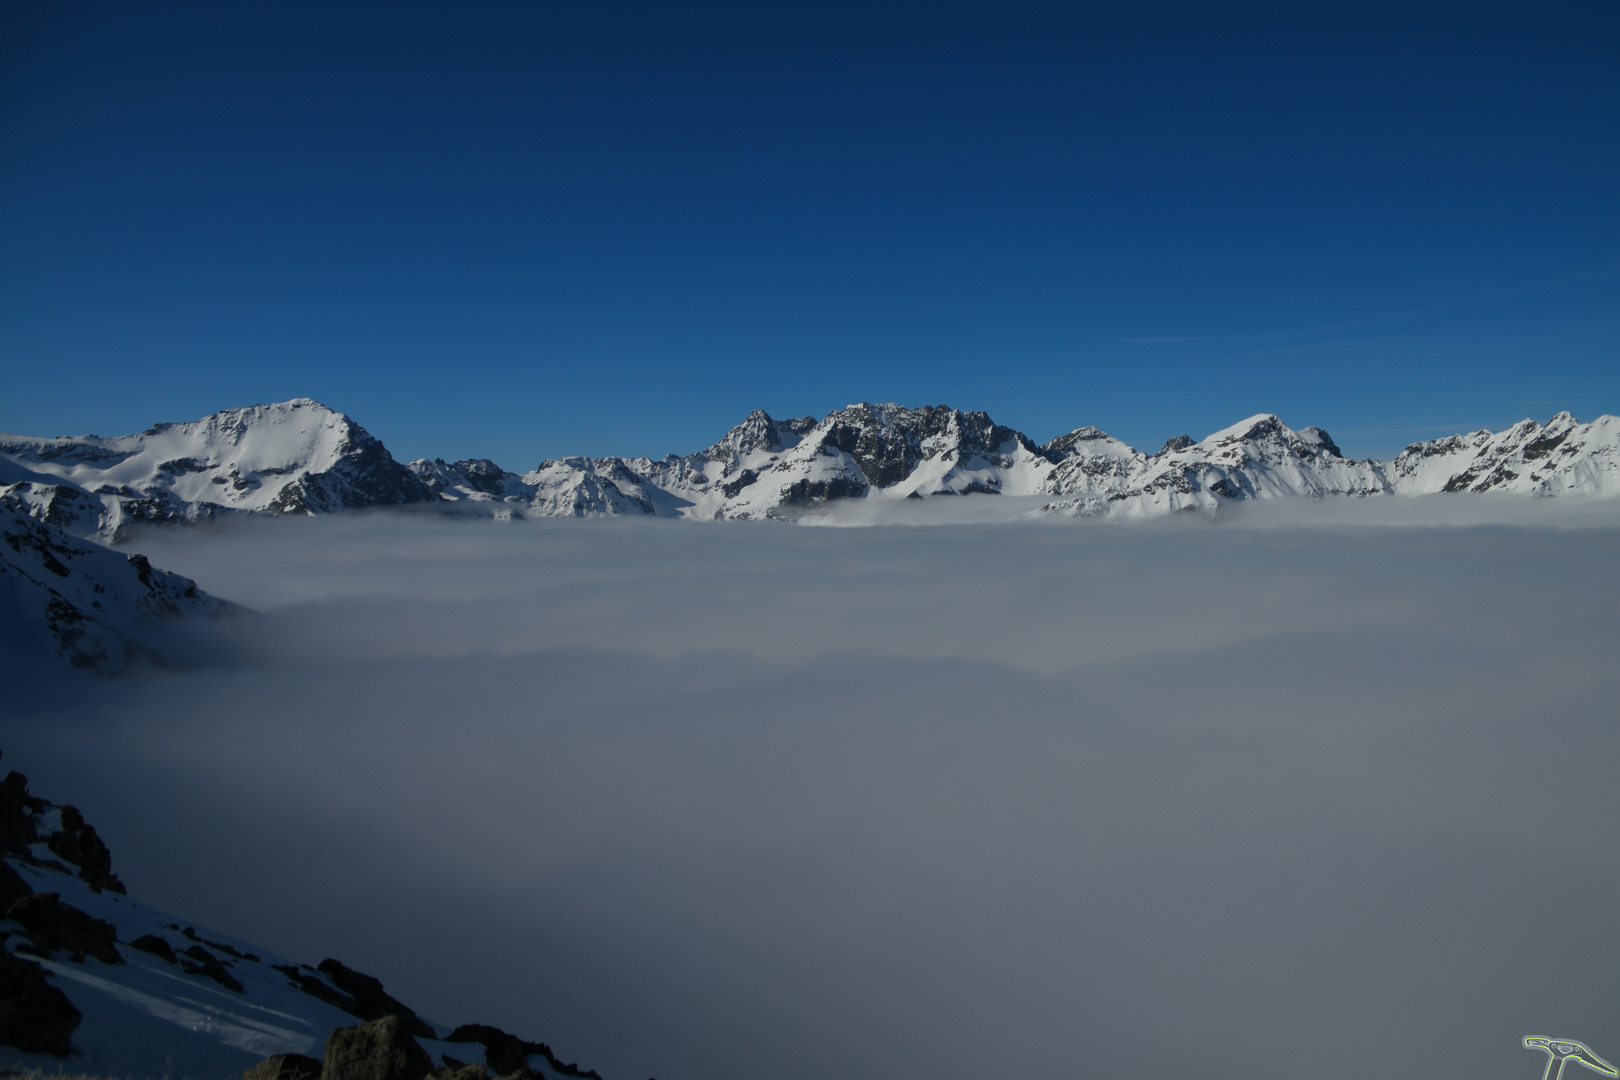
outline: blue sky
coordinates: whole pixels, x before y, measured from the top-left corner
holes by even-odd
[[[122,433],[238,405],[309,395],[352,414],[402,458],[489,456],[514,469],[560,454],[690,452],[754,409],[813,415],[861,399],[977,407],[1041,440],[1087,422],[1149,449],[1183,431],[1199,436],[1259,410],[1330,429],[1349,453],[1386,455],[1413,439],[1570,410],[1582,418],[1620,410],[1620,17],[1613,3],[1526,5],[801,5],[476,4],[68,5],[22,1],[0,11],[0,428],[29,434]]]

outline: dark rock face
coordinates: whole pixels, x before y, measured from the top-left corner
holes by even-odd
[[[44,803],[28,794],[26,776],[12,770],[0,784],[0,846],[9,851],[21,852],[38,839],[34,815],[44,809]]]
[[[466,478],[468,486],[476,490],[498,497],[506,494],[507,472],[490,459],[468,459],[455,462],[452,467],[458,470]]]
[[[1186,433],[1167,440],[1158,453],[1163,454],[1183,450],[1195,445],[1195,441]]]
[[[840,477],[825,481],[799,480],[788,486],[780,497],[783,505],[794,506],[815,505],[832,499],[861,497],[868,490],[867,486],[854,479]]]
[[[7,909],[5,917],[21,924],[36,947],[53,952],[59,949],[68,952],[73,960],[82,961],[85,956],[92,956],[106,964],[115,965],[125,962],[114,946],[116,931],[112,924],[94,917],[60,901],[59,894],[46,893],[27,896],[16,901]]]
[[[269,1057],[243,1072],[241,1080],[321,1080],[323,1061],[301,1054],[283,1054]]]
[[[178,959],[171,945],[164,939],[155,935],[148,934],[137,938],[129,944],[131,948],[156,956],[170,964],[179,964]]]
[[[204,976],[218,983],[225,988],[237,993],[243,993],[244,986],[232,975],[218,958],[199,945],[192,945],[181,954],[185,959],[181,961],[184,973]]]
[[[431,1059],[415,1040],[401,1016],[389,1016],[357,1026],[335,1029],[328,1038],[322,1072],[322,1080],[424,1080],[434,1072]]]
[[[449,1065],[447,1058],[447,1067],[439,1070],[434,1075],[436,1080],[487,1080],[489,1071],[485,1066],[476,1064],[463,1064]]]
[[[17,871],[8,863],[0,860],[0,911],[8,910],[12,904],[23,898],[32,894],[32,890]]]
[[[82,1016],[61,991],[47,981],[45,971],[39,964],[16,957],[0,950],[0,1043],[26,1052],[66,1056],[70,1051],[71,1038],[81,1022]]]
[[[871,486],[886,487],[906,479],[920,462],[941,451],[955,455],[959,461],[976,457],[999,461],[1009,443],[1014,443],[1037,455],[1043,451],[1018,431],[996,424],[983,412],[962,413],[947,406],[925,406],[916,409],[862,403],[834,413],[827,418],[822,444],[850,454]],[[939,451],[924,447],[927,440],[939,441]]]
[[[481,1043],[485,1048],[487,1065],[499,1076],[530,1074],[527,1059],[529,1055],[538,1055],[544,1058],[553,1070],[561,1075],[588,1080],[602,1080],[596,1070],[581,1070],[577,1064],[561,1062],[547,1044],[528,1041],[492,1026],[480,1024],[469,1024],[458,1027],[443,1040],[449,1042]]]
[[[362,1020],[369,1021],[391,1016],[400,1018],[411,1035],[424,1038],[435,1038],[435,1031],[415,1015],[414,1011],[386,993],[380,980],[352,969],[334,959],[328,958],[315,969],[302,969],[288,965],[276,965],[274,969],[286,976],[292,984],[306,993]]]
[[[125,887],[111,871],[111,857],[110,852],[93,827],[86,823],[80,811],[69,805],[60,807],[62,828],[47,838],[48,847],[61,858],[80,867],[80,877],[91,885],[92,889],[98,892],[104,889],[122,894],[126,892]]]
[[[270,512],[302,514],[319,513],[378,505],[397,505],[437,500],[437,494],[408,468],[395,460],[380,441],[345,416],[340,463],[327,472],[307,474],[284,487],[266,508]]]

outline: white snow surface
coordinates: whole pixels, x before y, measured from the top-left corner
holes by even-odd
[[[420,459],[402,467],[354,421],[309,399],[237,409],[120,438],[0,436],[0,489],[26,505],[34,516],[78,534],[118,541],[140,522],[192,521],[242,513],[318,513],[347,508],[426,502],[445,512],[502,518],[655,516],[711,520],[805,519],[824,515],[833,504],[989,494],[1041,500],[1035,506],[1004,507],[987,517],[1059,516],[1148,517],[1188,511],[1213,514],[1226,505],[1259,500],[1497,492],[1524,495],[1610,495],[1620,491],[1620,419],[1606,415],[1583,425],[1565,411],[1543,424],[1527,419],[1500,433],[1481,431],[1411,445],[1391,462],[1346,459],[1327,433],[1315,427],[1292,430],[1273,414],[1258,414],[1197,441],[1182,436],[1150,455],[1089,426],[1041,444],[979,412],[858,402],[825,417],[778,420],[757,409],[708,449],[683,456],[548,459],[529,472],[513,473],[487,460]]]

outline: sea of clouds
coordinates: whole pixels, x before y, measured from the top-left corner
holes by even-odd
[[[488,522],[399,514],[249,522],[142,534],[131,547],[256,611],[220,626],[209,663],[130,681],[10,696],[0,746],[47,797],[80,805],[107,839],[135,897],[309,962],[335,954],[439,1022],[487,1021],[542,1040],[613,1080],[1139,1076],[1344,1078],[1400,1074],[1532,1080],[1544,1059],[1518,1045],[1528,1033],[1578,1038],[1614,1061],[1620,1052],[1620,810],[1620,530],[1612,507],[1533,518],[1520,508],[1420,513],[1392,499],[1379,506],[1145,523],[846,528],[670,522]]]

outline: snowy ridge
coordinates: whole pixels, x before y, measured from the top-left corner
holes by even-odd
[[[1401,493],[1444,492],[1505,492],[1543,496],[1572,493],[1609,494],[1620,491],[1620,417],[1605,415],[1583,426],[1569,412],[1561,412],[1542,425],[1528,418],[1500,433],[1484,431],[1413,444],[1389,464],[1389,477],[1394,490]]]
[[[119,439],[0,437],[1,488],[38,519],[80,535],[118,541],[136,523],[204,520],[238,513],[323,513],[347,508],[427,502],[443,511],[505,518],[654,516],[720,520],[796,519],[831,502],[985,494],[1046,497],[1034,514],[1143,517],[1186,511],[1212,512],[1225,503],[1267,499],[1498,492],[1540,496],[1620,493],[1620,419],[1608,415],[1584,425],[1562,412],[1543,425],[1528,419],[1498,434],[1482,431],[1411,445],[1392,462],[1348,460],[1326,432],[1314,427],[1292,430],[1273,414],[1259,414],[1198,441],[1182,435],[1148,455],[1093,427],[1080,427],[1043,445],[979,412],[858,402],[827,416],[777,420],[757,409],[706,450],[682,456],[551,459],[520,475],[486,459],[393,461],[382,444],[345,416],[304,398],[284,403],[223,412],[189,424],[167,424]]]
[[[431,501],[433,492],[390,456],[381,443],[347,417],[306,398],[221,412],[194,422],[159,424],[141,433],[119,437],[39,438],[0,434],[0,485],[0,492],[22,496],[42,519],[80,534],[119,539],[136,523],[200,520],[234,512],[315,513],[366,506]]]
[[[239,609],[200,591],[192,580],[154,568],[143,556],[119,554],[32,518],[28,506],[14,496],[0,496],[0,637],[7,658],[53,654],[76,668],[113,675],[133,666],[162,666],[163,656],[153,643],[154,631],[188,617],[217,617]]]
[[[1297,497],[1316,498],[1332,495],[1367,496],[1390,492],[1381,463],[1346,459],[1326,432],[1313,427],[1295,433],[1272,414],[1258,414],[1195,443],[1185,438],[1170,441],[1157,455],[1109,458],[1118,464],[1110,471],[1092,464],[1095,459],[1076,458],[1064,463],[1053,485],[1053,494],[1083,496],[1049,505],[1048,509],[1073,514],[1116,514],[1122,516],[1145,516],[1191,510],[1212,511],[1223,501]],[[1079,465],[1079,475],[1064,470]]]
[[[1315,426],[1294,431],[1273,414],[1258,414],[1197,441],[1181,435],[1150,456],[1093,427],[1082,427],[1042,445],[976,411],[863,403],[835,411],[818,423],[810,417],[778,422],[758,409],[711,448],[686,457],[557,459],[522,477],[507,473],[506,502],[514,515],[535,516],[663,515],[712,520],[795,519],[831,501],[852,499],[922,499],[946,495],[987,494],[1049,496],[1035,514],[1135,518],[1189,511],[1213,512],[1225,503],[1271,499],[1381,496],[1495,490],[1541,495],[1620,493],[1620,421],[1606,416],[1584,427],[1563,413],[1544,427],[1528,420],[1497,436],[1485,432],[1411,446],[1394,462],[1346,459],[1329,434]],[[440,486],[441,498],[498,498],[461,493],[467,484]],[[444,463],[417,462],[411,467],[424,477]],[[1539,470],[1522,466],[1546,456]]]
[[[421,1050],[422,1071],[386,1073],[414,1080],[453,1073],[455,1080],[482,1080],[486,1069],[531,1080],[601,1080],[597,1073],[559,1060],[549,1047],[479,1024],[452,1029],[429,1023],[386,993],[381,983],[330,958],[317,966],[292,963],[245,941],[188,923],[131,899],[111,869],[112,854],[75,808],[54,805],[29,793],[25,776],[11,771],[0,786],[0,996],[0,1067],[120,1077],[187,1077],[205,1080],[232,1080],[269,1055],[298,1054],[321,1059],[332,1031],[392,1015]]]

